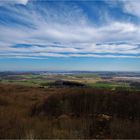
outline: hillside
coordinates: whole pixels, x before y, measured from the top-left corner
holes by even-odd
[[[73,138],[114,138],[140,138],[140,133],[139,135],[140,127],[140,109],[139,111],[140,103],[140,92],[135,90],[132,91],[127,89],[123,89],[119,88],[115,90],[108,89],[92,88],[87,87],[83,88],[79,88],[75,87],[71,88],[67,87],[59,88],[44,88],[15,85],[0,84],[0,138],[34,138]]]

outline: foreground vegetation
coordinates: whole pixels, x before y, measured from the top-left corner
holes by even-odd
[[[137,90],[132,90],[121,88],[116,88],[115,90],[103,88],[91,88],[87,87],[79,88],[67,88],[69,87],[61,88],[50,88],[28,87],[17,85],[9,85],[1,84],[0,87],[0,138],[26,138],[30,138],[34,139],[39,138],[79,138],[140,138],[140,101],[140,92]]]

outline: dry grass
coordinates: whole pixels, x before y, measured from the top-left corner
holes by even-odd
[[[56,88],[46,89],[35,87],[28,87],[12,85],[2,85],[1,83],[0,88],[0,138],[3,139],[5,138],[10,139],[19,139],[24,138],[24,139],[63,138],[63,139],[70,138],[74,139],[75,138],[115,138],[140,138],[140,133],[139,135],[140,127],[140,109],[139,111],[140,103],[140,95],[139,91],[127,91],[122,89],[118,89],[114,91],[107,89],[80,88]],[[112,119],[107,119],[108,116]]]

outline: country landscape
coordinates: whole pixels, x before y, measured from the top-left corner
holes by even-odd
[[[57,139],[61,138],[66,139],[100,138],[110,139],[115,138],[140,138],[139,130],[140,132],[140,108],[139,110],[140,102],[140,73],[118,72],[48,72],[0,72],[0,77],[0,138],[16,138],[33,139],[52,138]]]
[[[74,140],[95,139],[140,139],[140,0],[0,0],[0,139],[26,139],[30,140],[47,139],[70,139]]]

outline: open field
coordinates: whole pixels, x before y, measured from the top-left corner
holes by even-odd
[[[38,87],[48,83],[54,82],[60,80],[67,81],[71,81],[83,83],[86,85],[93,87],[109,88],[124,87],[131,87],[131,83],[140,83],[140,74],[138,73],[130,73],[126,72],[126,73],[121,72],[117,73],[107,72],[90,72],[92,73],[82,72],[77,73],[79,72],[63,73],[65,72],[59,73],[60,72],[53,73],[41,72],[19,73],[12,73],[8,72],[2,73],[1,71],[0,76],[0,83],[6,84],[10,84],[30,86]]]
[[[104,139],[113,138],[123,139],[126,138],[140,138],[140,101],[140,88],[138,78],[130,78],[126,80],[126,78],[122,79],[125,74],[121,73],[117,75],[120,79],[116,78],[116,74],[114,75],[111,73],[106,76],[108,74],[99,73],[101,74],[71,73],[67,74],[33,73],[0,73],[0,138],[15,139],[15,138],[20,139],[20,138],[25,139],[58,138],[56,139],[62,138],[64,139],[69,138],[76,139],[99,138],[106,138]]]

